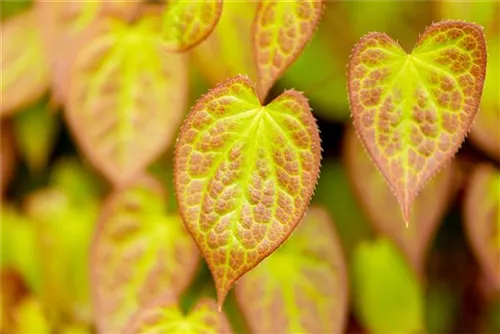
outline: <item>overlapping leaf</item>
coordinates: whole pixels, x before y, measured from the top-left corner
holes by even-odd
[[[444,21],[432,25],[423,33],[411,54],[407,54],[393,39],[383,33],[371,33],[362,38],[353,51],[349,66],[348,81],[351,109],[355,127],[365,147],[393,190],[402,209],[405,221],[409,220],[411,207],[419,191],[436,172],[455,154],[469,129],[478,110],[486,71],[486,47],[482,28],[475,24],[458,21]]]
[[[215,302],[209,299],[201,299],[196,306],[187,316],[182,313],[177,304],[175,298],[169,297],[158,301],[141,309],[127,326],[126,333],[131,334],[175,333],[184,334],[198,333],[217,334],[226,334],[233,333],[224,312],[217,312],[217,307]]]
[[[353,264],[353,291],[356,316],[370,333],[418,333],[423,331],[423,308],[424,304],[422,288],[407,262],[403,258],[395,246],[386,239],[377,239],[376,241],[360,244],[354,255]]]
[[[222,83],[203,97],[195,106],[183,125],[176,147],[174,168],[176,193],[183,219],[208,263],[215,280],[220,306],[233,283],[273,251],[289,236],[305,213],[318,176],[320,159],[320,146],[318,130],[305,98],[297,91],[286,91],[267,106],[260,105],[251,81],[238,75]]]
[[[13,122],[15,135],[16,139],[16,143],[22,157],[23,157],[31,171],[38,172],[45,168],[54,145],[58,132],[59,124],[54,114],[42,103],[40,103],[16,115]]]
[[[0,73],[1,72],[0,90],[2,98],[0,104],[0,115],[10,114],[17,111],[33,102],[42,96],[49,89],[50,72],[41,37],[37,25],[36,14],[31,10],[10,18],[1,24],[2,53]]]
[[[70,87],[70,92],[66,114],[70,127],[80,146],[91,161],[96,166],[115,184],[123,184],[139,173],[163,150],[170,145],[184,112],[187,86],[186,64],[180,56],[163,52],[161,48],[161,43],[153,28],[153,21],[145,19],[133,25],[128,26],[118,21],[110,21],[105,32],[99,35],[81,51],[76,59]]]
[[[2,198],[5,191],[10,181],[14,175],[16,163],[16,157],[14,145],[14,139],[11,124],[4,121],[2,121],[0,125],[1,129],[0,130],[0,199]]]
[[[323,3],[319,0],[273,1],[264,0],[259,2],[253,28],[254,56],[257,64],[259,79],[258,81],[257,92],[260,99],[262,102],[275,81],[290,65],[299,55],[314,32],[321,16]]]
[[[319,207],[311,207],[301,225],[285,244],[240,280],[234,289],[241,309],[247,320],[253,333],[339,333],[343,331],[347,309],[347,292],[346,271],[340,243],[327,212]]]
[[[223,0],[189,1],[172,0],[167,2],[164,10],[162,14],[162,29],[161,34],[165,49],[171,51],[183,51],[192,48],[205,39],[212,31],[215,27],[221,15]]]
[[[144,177],[133,184],[117,192],[105,203],[92,250],[92,270],[95,313],[100,332],[105,333],[119,332],[135,312],[166,291],[176,296],[190,283],[196,270],[199,257],[196,247],[185,230],[180,217],[176,214],[165,216],[165,198],[158,183],[153,179]]]
[[[345,162],[348,169],[350,178],[360,202],[370,217],[371,221],[380,232],[391,238],[405,254],[416,272],[422,275],[424,268],[425,253],[433,235],[442,219],[452,195],[453,185],[453,175],[454,165],[447,166],[432,179],[416,200],[407,227],[401,215],[397,201],[384,181],[383,177],[371,161],[356,136],[353,128],[346,131],[344,153]]]
[[[229,77],[240,74],[249,76],[253,80],[257,80],[257,69],[253,58],[252,39],[252,26],[257,4],[257,2],[247,1],[226,1],[219,22],[209,37],[193,50],[194,60],[203,74],[213,86]]]
[[[470,178],[465,198],[464,209],[464,218],[465,228],[471,246],[484,272],[494,286],[500,290],[500,171],[490,165],[479,165],[474,171]]]

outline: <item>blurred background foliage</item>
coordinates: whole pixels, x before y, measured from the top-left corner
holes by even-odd
[[[271,98],[291,87],[303,91],[309,100],[321,132],[323,155],[321,174],[312,203],[325,208],[338,234],[346,265],[348,297],[345,333],[500,333],[500,190],[498,180],[500,172],[499,2],[428,2],[328,1],[318,30],[302,54],[272,89]],[[1,222],[2,226],[1,283],[1,332],[7,333],[91,333],[96,331],[90,280],[90,251],[100,213],[113,187],[93,166],[79,148],[64,119],[64,105],[58,98],[44,66],[55,73],[54,64],[48,61],[50,45],[36,46],[30,39],[10,40],[2,33],[2,79],[30,83],[15,91],[2,84],[1,142]],[[354,141],[346,89],[346,67],[352,47],[364,34],[374,31],[387,32],[409,52],[425,26],[443,19],[460,19],[479,23],[484,27],[488,45],[488,70],[481,108],[471,133],[447,171],[439,174],[422,194],[411,229],[406,229],[391,193],[376,170],[364,167],[366,157]],[[208,39],[186,54],[189,60],[189,99],[183,115],[199,98],[218,82],[242,72],[255,80],[250,34],[255,2],[225,1],[220,21]],[[165,212],[176,213],[176,204],[172,181],[172,149],[171,145],[147,168],[165,190]],[[180,297],[181,308],[186,312],[202,297],[216,297],[207,265],[202,261],[194,277]],[[223,307],[235,332],[246,333],[251,329],[232,291]],[[1,1],[2,32],[12,19],[38,8],[30,1]],[[3,50],[16,49],[16,57],[27,57],[19,69],[11,69]],[[445,172],[450,181],[440,182]],[[38,21],[36,31],[45,29]],[[4,99],[16,105],[4,106]],[[175,240],[163,240],[174,245]]]

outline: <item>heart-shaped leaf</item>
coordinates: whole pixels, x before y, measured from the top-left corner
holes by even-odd
[[[148,306],[141,309],[129,323],[125,332],[128,334],[159,333],[183,333],[187,334],[196,333],[219,334],[226,334],[233,333],[225,314],[222,312],[217,311],[216,303],[212,300],[208,299],[202,299],[198,303],[188,315],[184,315],[179,308],[175,299],[171,297],[167,297]]]
[[[127,25],[118,21],[110,21],[105,32],[99,35],[78,54],[73,71],[66,114],[70,127],[80,146],[91,162],[103,172],[105,176],[115,184],[123,184],[139,173],[171,143],[184,112],[187,86],[187,67],[182,57],[162,51],[161,42],[154,30],[154,22],[144,19],[133,25]]]
[[[183,219],[208,263],[216,284],[220,308],[227,293],[235,281],[274,251],[292,232],[306,211],[318,176],[321,156],[319,134],[306,99],[298,92],[291,90],[285,92],[268,105],[261,106],[251,83],[246,77],[237,76],[222,83],[199,100],[184,123],[176,145],[174,169],[176,194]]]
[[[453,157],[467,133],[478,110],[486,71],[486,47],[482,28],[475,24],[458,21],[444,21],[430,25],[422,35],[411,54],[407,54],[393,39],[382,33],[371,33],[362,38],[353,51],[348,72],[348,86],[352,114],[355,127],[365,147],[393,190],[401,207],[405,221],[409,220],[411,207],[418,193],[431,177]]]
[[[219,22],[209,37],[193,50],[194,59],[200,70],[210,83],[214,86],[227,78],[240,74],[247,75],[251,80],[256,80],[257,76],[257,69],[252,54],[252,26],[256,8],[258,3],[250,1],[226,1]]]
[[[165,8],[162,14],[162,29],[161,34],[165,49],[171,51],[184,51],[194,47],[206,38],[212,31],[215,27],[221,15],[223,0],[217,0],[193,1],[171,0],[166,3]]]
[[[346,271],[340,242],[333,228],[333,224],[327,212],[319,207],[311,207],[301,224],[287,242],[240,280],[235,288],[236,297],[253,333],[339,333],[343,332],[347,310],[347,284]]]
[[[93,243],[91,261],[95,311],[99,330],[103,333],[114,333],[119,332],[135,312],[157,298],[159,294],[167,291],[174,296],[178,296],[193,279],[199,260],[199,255],[195,245],[186,231],[179,214],[166,216],[165,211],[166,200],[159,182],[149,177],[143,177],[123,189],[119,190],[108,199],[103,207],[98,230]]]
[[[32,103],[42,96],[49,89],[50,70],[37,24],[35,12],[31,10],[15,16],[2,23],[1,27],[2,51],[1,65],[0,70],[1,74],[0,87],[1,96],[0,107],[0,116],[10,114]]]
[[[317,0],[303,0],[285,1],[265,0],[259,2],[253,28],[254,55],[257,65],[259,77],[257,89],[258,95],[261,101],[263,101],[272,85],[300,54],[312,36],[319,22],[322,12],[323,1]]]
[[[464,222],[469,242],[484,272],[495,287],[500,290],[500,171],[489,165],[479,165],[473,172],[470,178],[465,197],[464,210]]]
[[[377,230],[391,239],[404,252],[415,271],[423,275],[425,260],[425,254],[433,235],[442,219],[452,195],[454,175],[454,164],[447,166],[435,176],[423,190],[417,199],[407,225],[401,216],[400,208],[397,201],[386,184],[381,174],[370,160],[356,136],[352,127],[347,130],[344,142],[344,157],[350,180],[357,194],[359,201]]]

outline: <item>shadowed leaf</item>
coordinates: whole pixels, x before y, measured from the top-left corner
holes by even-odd
[[[184,51],[194,47],[203,40],[208,37],[217,24],[220,17],[223,5],[223,0],[187,1],[171,0],[166,3],[165,8],[162,14],[162,28],[161,35],[165,49],[169,51]]]
[[[46,166],[51,153],[54,147],[59,129],[59,123],[54,114],[50,111],[48,107],[42,103],[33,106],[14,116],[13,125],[17,146],[21,155],[24,159],[32,172],[41,172]]]
[[[95,313],[99,330],[103,333],[119,332],[135,312],[153,300],[160,294],[166,291],[176,296],[182,292],[193,278],[199,259],[199,255],[195,245],[185,230],[182,220],[177,214],[165,215],[165,198],[160,185],[155,179],[144,177],[125,188],[116,192],[106,201],[102,210],[98,231],[93,242],[91,264]]]
[[[417,198],[407,226],[403,218],[397,201],[384,181],[383,177],[372,162],[359,141],[356,137],[354,129],[351,127],[346,133],[344,141],[344,157],[350,180],[355,190],[359,200],[377,230],[391,239],[403,251],[416,272],[423,275],[426,251],[433,235],[442,219],[452,195],[453,185],[453,175],[454,165],[448,165],[433,178]]]
[[[260,101],[264,100],[269,90],[274,83],[300,54],[313,35],[321,16],[323,3],[319,0],[271,1],[264,0],[259,2],[253,28],[254,55],[257,65],[259,78],[258,82],[257,91]]]
[[[252,80],[256,80],[257,76],[257,69],[252,54],[252,34],[251,30],[257,4],[257,2],[247,1],[226,1],[219,22],[209,37],[193,50],[194,60],[203,74],[213,86],[229,77],[232,77],[239,74],[246,75]]]
[[[340,243],[327,212],[319,207],[311,207],[301,224],[290,238],[276,251],[241,279],[235,289],[239,304],[254,333],[341,333],[344,327],[347,310],[347,284],[346,271]]]
[[[366,242],[359,245],[354,255],[353,264],[353,281],[354,309],[357,316],[369,333],[420,333],[423,329],[423,311],[424,300],[422,288],[412,270],[393,244],[386,239],[379,239],[372,242]]]
[[[35,14],[32,9],[10,18],[1,24],[1,46],[2,52],[0,70],[1,74],[0,87],[1,96],[0,107],[0,115],[3,116],[15,112],[32,103],[42,96],[49,88],[49,79],[50,75],[48,62],[44,50],[41,36],[40,36]]]
[[[292,232],[306,211],[318,176],[321,155],[318,131],[306,99],[297,91],[286,91],[267,106],[261,106],[250,81],[244,77],[237,76],[222,83],[199,100],[184,123],[176,147],[174,167],[176,192],[183,219],[208,263],[215,281],[220,308],[227,293],[235,281],[276,249]]]
[[[0,200],[2,200],[4,194],[11,180],[14,175],[16,168],[16,154],[14,144],[14,137],[12,129],[11,124],[4,121],[2,121],[0,125],[1,129],[0,130]]]
[[[480,265],[492,284],[500,291],[500,171],[489,165],[479,165],[473,172],[468,181],[469,183],[466,191],[464,207],[464,220],[465,228],[470,245],[475,254]]]
[[[229,323],[224,313],[217,311],[217,307],[215,302],[209,299],[201,299],[196,306],[188,315],[184,315],[179,308],[174,298],[166,298],[141,309],[127,326],[126,334],[178,333],[192,334],[196,333],[217,334],[225,334],[232,333]]]
[[[166,148],[170,145],[184,112],[187,86],[187,71],[184,59],[177,55],[169,54],[162,51],[160,41],[152,28],[153,22],[145,19],[134,25],[129,26],[117,21],[108,21],[107,30],[99,35],[80,52],[76,60],[70,87],[70,92],[66,114],[69,125],[80,146],[91,162],[102,171],[104,175],[116,185],[123,184],[139,173]]]
[[[474,24],[458,21],[445,21],[431,25],[421,36],[412,53],[408,55],[391,37],[381,33],[371,33],[362,38],[353,51],[348,72],[348,85],[351,108],[354,124],[362,142],[394,192],[401,207],[405,221],[409,221],[411,207],[419,192],[433,175],[443,167],[455,154],[469,129],[478,110],[486,69],[486,48],[482,28]]]

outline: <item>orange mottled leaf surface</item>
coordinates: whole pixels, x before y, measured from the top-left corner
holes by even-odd
[[[166,3],[162,16],[161,36],[166,50],[171,51],[184,51],[194,47],[208,37],[218,22],[220,17],[223,5],[223,0],[187,1],[171,0]]]
[[[142,177],[132,184],[115,192],[105,203],[101,213],[100,222],[93,242],[91,259],[94,305],[99,330],[103,333],[116,332],[123,328],[133,314],[166,291],[177,297],[192,280],[199,261],[199,255],[195,245],[186,231],[179,214],[165,214],[166,199],[161,186],[154,178]]]
[[[332,222],[327,212],[319,207],[311,207],[301,224],[289,239],[282,246],[246,275],[242,277],[235,288],[236,296],[240,307],[253,333],[342,333],[346,320],[348,294],[346,272],[341,246]]]
[[[371,33],[363,37],[353,50],[348,71],[348,86],[351,109],[354,125],[363,144],[394,192],[401,207],[405,221],[409,220],[412,205],[419,192],[433,175],[449,161],[457,151],[470,128],[479,106],[486,72],[486,46],[482,28],[475,24],[459,21],[444,21],[430,25],[421,36],[413,50],[409,55],[390,37],[382,33]]]
[[[484,164],[476,167],[468,181],[463,209],[465,228],[469,242],[481,267],[493,286],[500,290],[500,171],[491,165]]]
[[[216,303],[210,299],[201,299],[188,315],[184,315],[177,304],[176,299],[169,296],[166,298],[161,298],[146,307],[142,308],[128,324],[125,333],[132,334],[175,333],[183,333],[188,334],[195,333],[218,334],[231,334],[232,330],[225,314],[218,311]]]
[[[362,206],[376,229],[383,234],[387,236],[402,250],[415,271],[421,275],[425,269],[425,253],[442,219],[453,196],[454,164],[448,165],[435,176],[423,190],[416,200],[407,225],[403,218],[397,201],[381,175],[366,153],[356,136],[352,127],[346,132],[343,156],[351,183]]]
[[[260,104],[252,83],[246,77],[238,76],[227,80],[202,97],[194,107],[182,126],[176,147],[174,165],[176,194],[183,219],[206,260],[214,277],[220,306],[234,282],[275,250],[291,233],[304,215],[310,200],[318,175],[321,156],[318,130],[307,101],[301,93],[292,90],[286,91],[265,107]]]
[[[42,38],[37,25],[35,11],[29,10],[6,20],[1,25],[1,57],[0,70],[1,74],[0,87],[1,98],[0,105],[0,116],[11,114],[31,104],[43,95],[49,89],[50,75],[50,71],[48,61],[43,46]]]
[[[175,54],[165,53],[154,29],[154,21],[144,19],[132,25],[128,25],[116,20],[108,21],[105,29],[88,43],[79,53],[72,71],[66,117],[73,134],[84,153],[95,166],[115,185],[123,184],[137,175],[164,150],[171,145],[184,112],[187,95],[187,69],[184,57]]]
[[[258,70],[259,79],[257,89],[260,100],[264,100],[269,90],[275,82],[299,55],[313,35],[321,16],[323,3],[324,2],[316,0],[270,1],[265,0],[259,2],[253,28],[253,32],[254,54]]]

